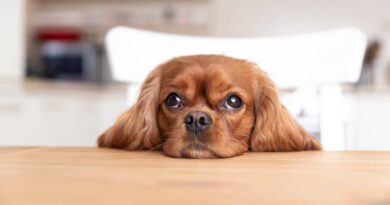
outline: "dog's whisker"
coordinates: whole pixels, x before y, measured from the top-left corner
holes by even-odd
[[[150,149],[146,150],[146,151],[141,153],[138,155],[136,156],[138,157],[142,157],[153,151],[157,149],[163,145],[163,143],[162,143],[158,144],[158,145],[153,147]]]
[[[146,151],[146,153],[151,152],[159,148],[163,145],[163,142],[154,147]]]
[[[245,151],[246,153],[249,149],[249,147],[239,140],[235,138],[231,138],[237,143],[234,145],[239,146],[237,147]]]

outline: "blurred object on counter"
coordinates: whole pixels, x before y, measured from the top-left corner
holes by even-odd
[[[39,68],[31,69],[27,72],[28,76],[34,76],[51,79],[61,79],[87,81],[101,81],[102,79],[101,62],[100,64],[101,58],[104,52],[100,45],[92,39],[89,39],[80,29],[73,27],[46,27],[37,29],[36,35],[39,55],[38,56],[39,65],[34,65]]]
[[[43,64],[43,76],[46,78],[57,78],[80,79],[82,78],[82,65],[83,61],[82,54],[83,46],[80,40],[81,38],[81,33],[78,29],[72,28],[44,28],[38,30],[38,38],[41,45],[41,57]]]
[[[365,55],[363,63],[363,65],[359,81],[358,80],[358,85],[373,85],[375,82],[376,63],[381,51],[381,43],[377,40],[373,40],[368,44]]]
[[[385,75],[384,73],[385,77],[384,75],[385,80],[385,84],[388,85],[390,85],[390,63],[386,63],[388,64],[385,66],[385,73],[384,71]]]

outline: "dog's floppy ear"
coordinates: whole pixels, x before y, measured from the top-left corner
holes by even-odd
[[[160,136],[156,118],[158,106],[158,100],[160,87],[161,69],[157,68],[151,73],[148,76],[141,87],[141,91],[135,104],[128,110],[119,116],[114,125],[101,135],[98,140],[98,147],[104,147],[119,148],[131,150],[140,149],[151,149],[157,146],[160,142]]]
[[[255,66],[256,67],[254,72],[255,80],[254,91],[255,89],[255,103],[254,107],[255,117],[256,118],[250,141],[250,146],[252,151],[289,151],[312,150],[320,150],[321,146],[319,142],[302,128],[285,107],[281,104],[277,90],[274,84],[266,74]]]

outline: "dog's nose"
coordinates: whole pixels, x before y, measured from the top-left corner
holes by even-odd
[[[212,124],[212,120],[210,116],[203,112],[195,111],[187,114],[187,115],[184,119],[184,121],[186,128],[188,131],[196,133],[201,132],[205,130]]]

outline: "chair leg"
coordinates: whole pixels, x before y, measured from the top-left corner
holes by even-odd
[[[325,85],[320,87],[319,91],[320,103],[320,122],[321,142],[324,150],[346,150],[346,143],[344,131],[344,125],[342,105],[342,89],[340,85]]]

